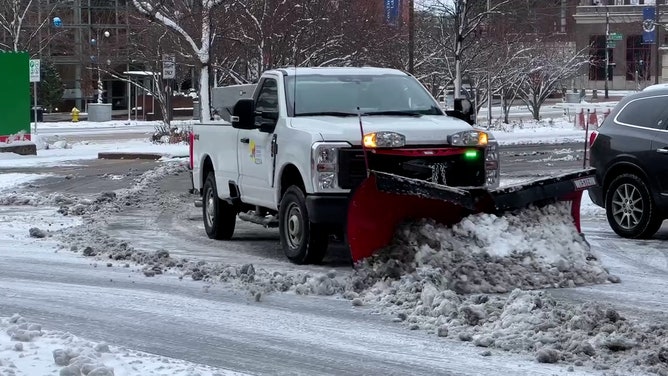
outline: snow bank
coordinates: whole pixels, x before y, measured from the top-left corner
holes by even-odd
[[[84,375],[91,376],[178,375],[186,376],[205,375],[233,376],[242,374],[225,370],[217,369],[169,358],[130,350],[105,344],[87,341],[65,332],[43,330],[41,325],[29,322],[16,313],[11,317],[0,318],[0,375],[37,375],[58,374],[62,376]]]

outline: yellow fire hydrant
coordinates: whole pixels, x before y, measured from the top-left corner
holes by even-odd
[[[74,122],[78,122],[79,120],[79,115],[80,111],[75,107],[73,107],[71,111],[72,120],[70,121]]]

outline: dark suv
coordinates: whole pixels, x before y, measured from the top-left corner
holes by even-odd
[[[649,238],[657,232],[668,213],[668,88],[637,93],[624,97],[611,112],[597,131],[593,132],[589,140],[590,150],[590,165],[597,169],[597,186],[589,189],[589,195],[594,203],[606,209],[607,218],[611,227],[618,235],[628,238]]]

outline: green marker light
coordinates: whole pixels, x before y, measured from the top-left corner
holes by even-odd
[[[477,159],[478,157],[478,151],[476,150],[467,150],[464,154],[465,159]]]

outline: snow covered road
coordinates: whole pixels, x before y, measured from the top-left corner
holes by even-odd
[[[408,331],[387,318],[363,313],[364,308],[354,308],[348,301],[325,297],[284,294],[270,295],[257,302],[249,296],[215,285],[210,286],[169,275],[149,279],[118,262],[111,266],[64,251],[53,253],[53,240],[24,239],[10,247],[0,245],[0,316],[9,316],[17,311],[46,328],[70,332],[76,335],[168,357],[251,374],[332,375],[382,374],[393,375],[474,375],[498,372],[516,375],[542,375],[567,374],[563,365],[537,365],[527,356],[515,356],[495,352],[493,357],[482,357],[473,347],[450,341],[445,341],[421,331]],[[3,221],[18,223],[25,217],[25,209],[2,208]],[[44,210],[37,210],[35,216],[49,218]]]

